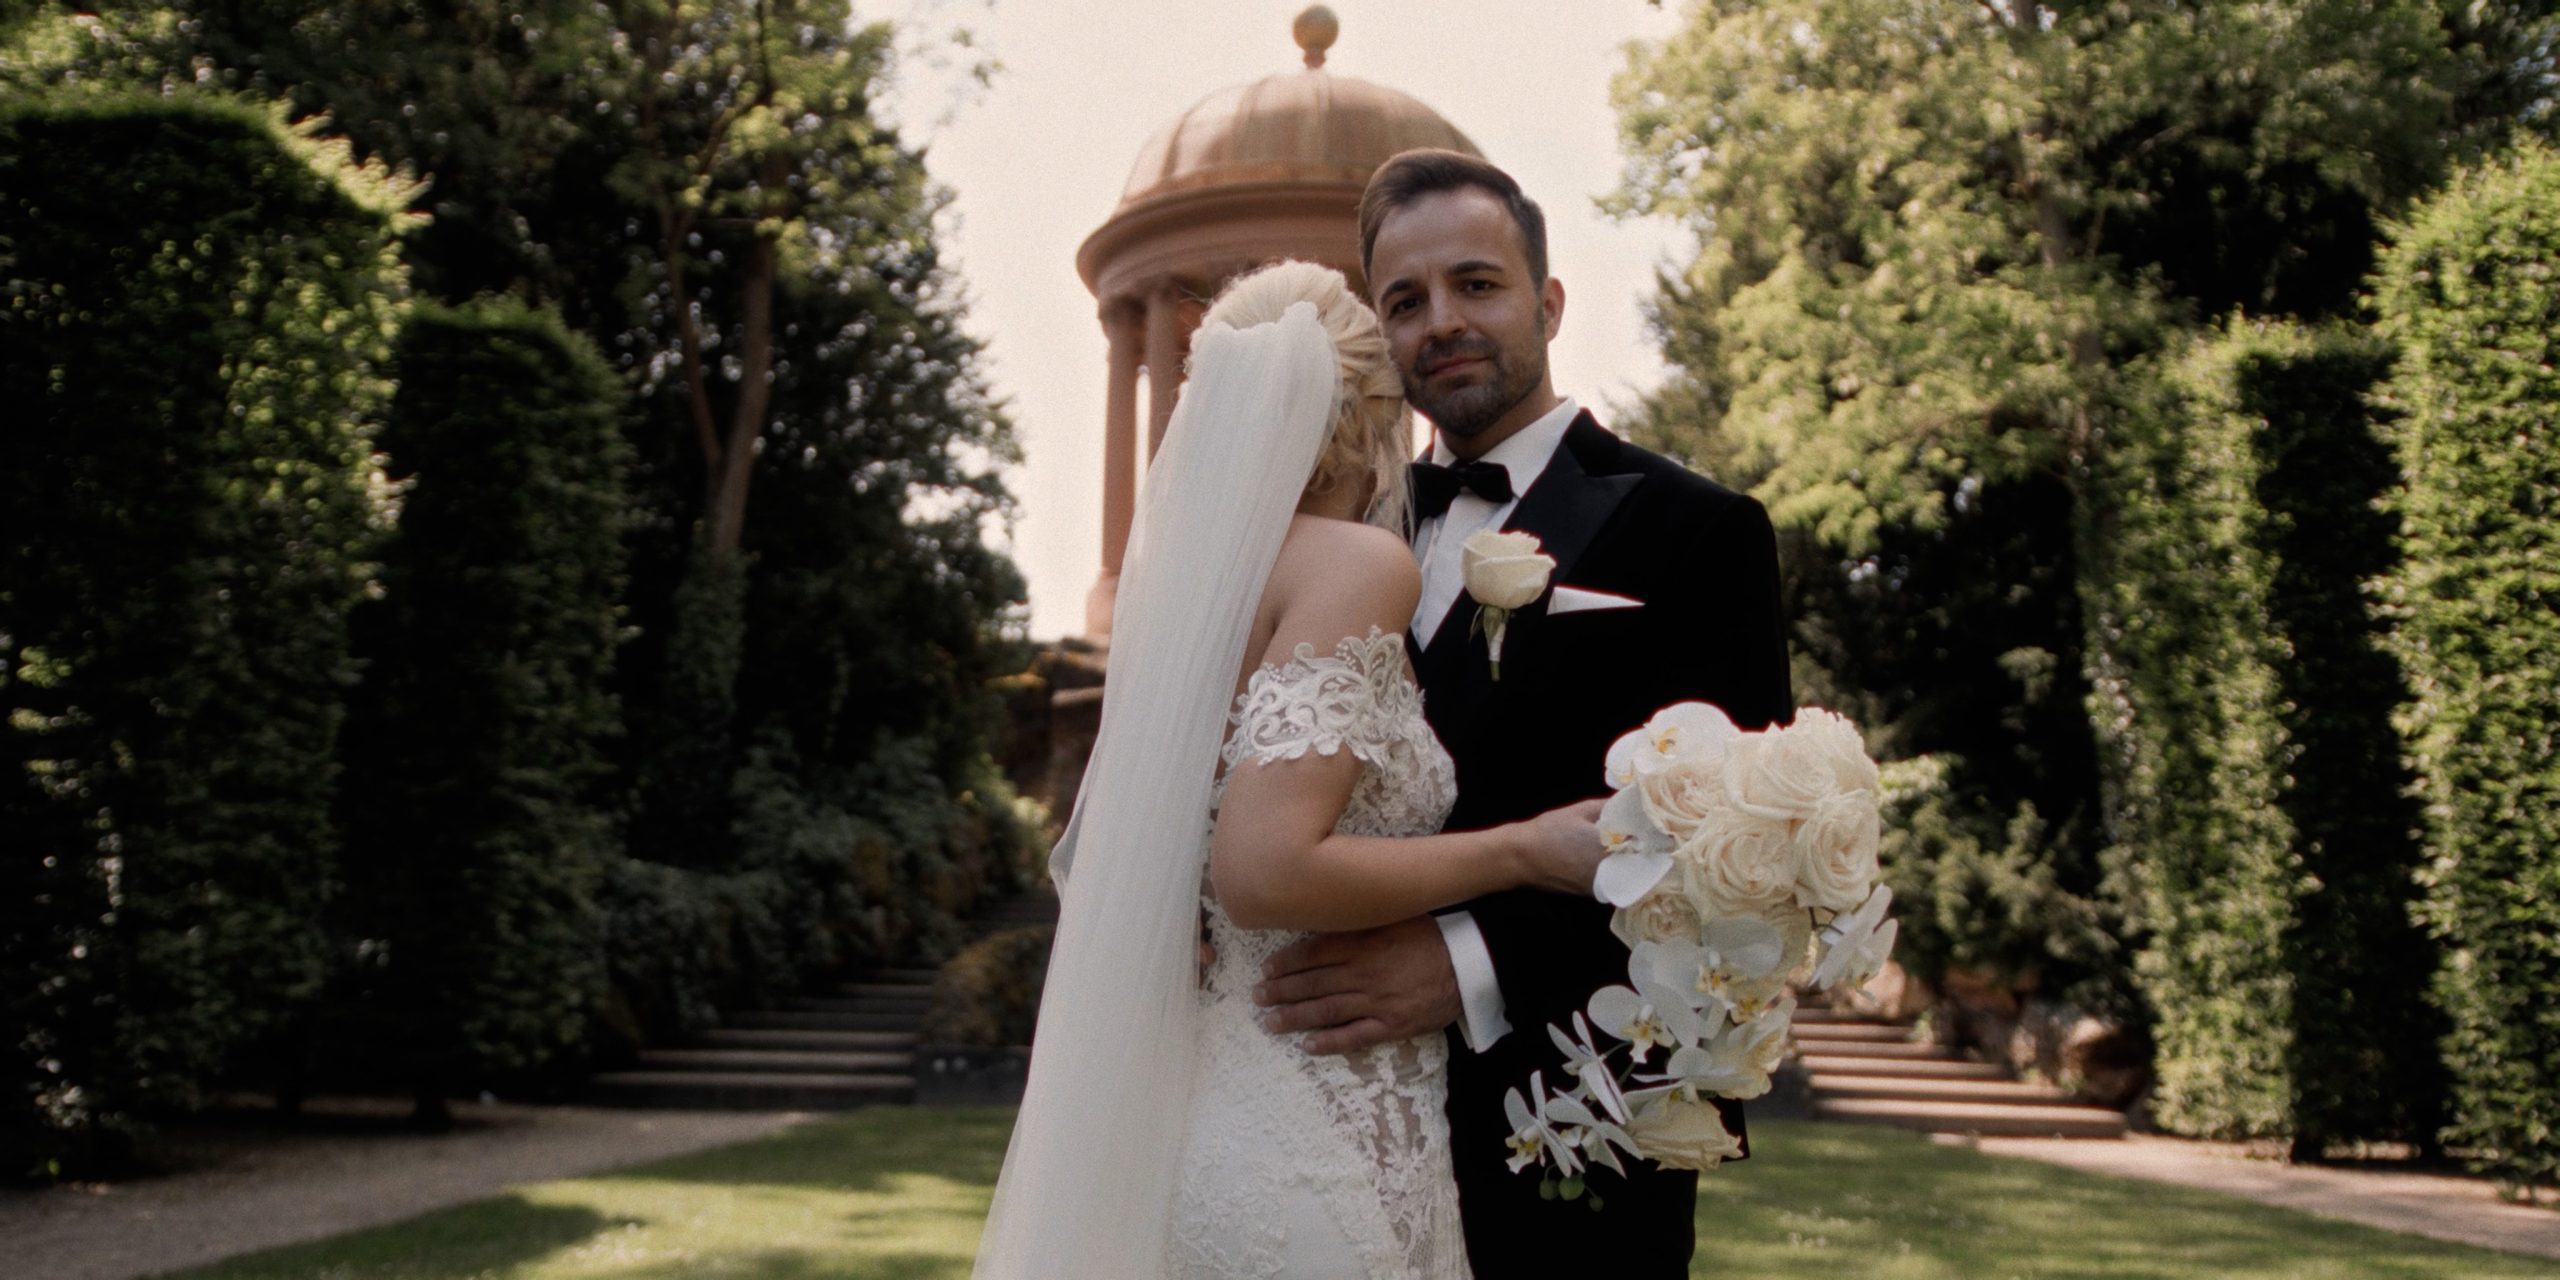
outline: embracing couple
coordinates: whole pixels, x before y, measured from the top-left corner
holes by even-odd
[[[1063,905],[1027,1089],[976,1267],[992,1280],[1135,1280],[1140,1277],[1461,1277],[1686,1276],[1693,1246],[1696,1174],[1637,1164],[1575,1200],[1543,1195],[1537,1171],[1513,1173],[1504,1095],[1562,1064],[1546,1032],[1626,973],[1627,953],[1590,888],[1604,849],[1594,826],[1609,743],[1668,703],[1705,699],[1752,728],[1791,714],[1772,529],[1759,504],[1615,438],[1552,386],[1546,351],[1564,316],[1564,287],[1547,274],[1543,215],[1507,174],[1470,155],[1417,150],[1380,167],[1359,211],[1365,303],[1329,268],[1286,262],[1240,278],[1206,312],[1178,408],[1149,473],[1118,593],[1101,731],[1077,808],[1053,861]],[[1533,536],[1553,568],[1508,610],[1474,597],[1463,543],[1494,529]],[[1408,460],[1408,402],[1436,429],[1429,461]]]

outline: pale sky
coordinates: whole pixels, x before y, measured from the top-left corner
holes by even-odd
[[[928,144],[927,168],[955,197],[942,242],[969,290],[971,331],[988,343],[987,372],[1014,417],[1028,460],[1012,479],[1022,509],[1010,550],[1029,580],[1033,637],[1080,633],[1086,595],[1099,569],[1105,346],[1092,299],[1074,269],[1075,250],[1112,212],[1142,143],[1187,108],[1217,90],[1302,66],[1289,27],[1303,0],[909,0],[918,30],[968,28],[980,53],[1002,63],[989,89],[977,93],[929,55],[905,58],[891,108],[911,141]],[[1616,185],[1622,164],[1607,90],[1631,40],[1659,39],[1677,26],[1677,3],[1657,8],[1640,0],[1332,0],[1342,28],[1326,70],[1398,89],[1433,107],[1519,180],[1549,218],[1551,272],[1567,286],[1566,316],[1550,355],[1558,389],[1602,414],[1661,381],[1663,370],[1639,312],[1658,264],[1675,258],[1686,237],[1666,224],[1612,222],[1593,203]]]

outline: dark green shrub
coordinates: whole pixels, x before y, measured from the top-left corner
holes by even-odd
[[[14,1030],[5,1051],[10,1174],[35,1150],[66,1156],[140,1108],[187,1105],[315,993],[327,963],[320,915],[334,882],[330,812],[343,690],[352,675],[346,626],[378,522],[369,438],[387,388],[381,374],[401,289],[392,242],[404,191],[262,111],[224,101],[63,91],[21,96],[0,107],[0,399],[10,417],[0,443],[0,822],[8,837],[0,895],[0,983]]]
[[[2366,397],[2391,362],[2388,345],[2361,331],[2235,322],[2164,366],[2150,398],[2123,415],[2103,475],[2107,689],[2119,771],[2112,816],[2148,943],[2138,973],[2158,1020],[2161,1121],[2186,1132],[2289,1135],[2304,1158],[2355,1140],[2433,1141],[2444,1089],[2433,1045],[2440,1023],[2425,994],[2435,948],[2415,927],[2416,822],[2390,721],[2406,690],[2363,585],[2395,562],[2394,522],[2374,509],[2394,475]]]
[[[2213,406],[2196,389],[2213,383],[2215,351],[2206,345],[2150,383],[2148,399],[2125,406],[2087,487],[2084,594],[2091,619],[2092,715],[2106,749],[2107,831],[2132,919],[2144,940],[2133,970],[2154,1016],[2154,1118],[2176,1132],[2229,1136],[2291,1132],[2297,992],[2283,949],[2304,883],[2281,793],[2289,751],[2278,710],[2280,643],[2271,632],[2266,603],[2274,569],[2255,517],[2256,464],[2248,422]]]
[[[381,1031],[355,1041],[388,1056],[428,1101],[497,1073],[534,1072],[586,1040],[588,1017],[603,984],[594,893],[613,842],[604,747],[620,724],[607,684],[617,638],[628,501],[621,386],[587,342],[545,313],[493,301],[460,308],[420,307],[403,328],[397,352],[400,385],[380,441],[402,490],[398,526],[384,551],[380,598],[358,613],[359,653],[367,665],[348,733],[343,866],[359,969],[351,1015]]]
[[[2393,363],[2389,345],[2361,329],[2236,328],[2216,344],[2199,400],[2217,412],[2236,414],[2251,428],[2260,544],[2269,553],[2268,623],[2283,644],[2284,660],[2274,666],[2279,718],[2290,746],[2281,800],[2304,877],[2284,940],[2285,964],[2294,976],[2293,1146],[2298,1158],[2318,1158],[2335,1142],[2387,1140],[2432,1145],[2443,1120],[2445,1082],[2437,1046],[2444,1024],[2428,993],[2438,948],[2417,923],[2420,818],[2392,719],[2409,692],[2365,585],[2398,562],[2398,521],[2377,506],[2399,475],[2368,400]]]
[[[927,1013],[917,1036],[921,1044],[942,1047],[996,1048],[1031,1044],[1056,926],[1036,925],[995,933],[964,948],[941,967],[934,984]]]
[[[2383,327],[2403,351],[2387,395],[2401,417],[2391,433],[2405,480],[2391,503],[2404,525],[2406,557],[2386,583],[2415,697],[2403,721],[2409,758],[2422,784],[2430,885],[2425,918],[2447,950],[2436,991],[2453,1024],[2444,1048],[2455,1091],[2450,1138],[2505,1178],[2544,1184],[2560,1175],[2560,937],[2560,627],[2560,291],[2560,153],[2536,143],[2462,177],[2401,227],[2379,273],[2377,296]]]

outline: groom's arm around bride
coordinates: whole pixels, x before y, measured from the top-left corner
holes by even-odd
[[[1606,793],[1601,764],[1610,742],[1672,701],[1709,700],[1747,729],[1788,719],[1792,709],[1770,522],[1758,503],[1614,437],[1552,389],[1545,354],[1563,316],[1563,287],[1546,273],[1542,217],[1506,174],[1476,158],[1426,151],[1392,158],[1373,179],[1362,209],[1364,266],[1411,403],[1434,422],[1433,462],[1469,464],[1463,490],[1438,473],[1419,503],[1415,544],[1425,582],[1412,636],[1428,716],[1456,764],[1459,794],[1450,829],[1491,826]],[[1602,1253],[1618,1275],[1685,1276],[1694,1232],[1695,1174],[1649,1169],[1595,1181],[1606,1207],[1540,1198],[1538,1176],[1505,1168],[1503,1092],[1559,1065],[1545,1027],[1567,1022],[1599,986],[1625,982],[1627,950],[1610,932],[1604,903],[1554,894],[1509,891],[1467,904],[1461,915],[1309,940],[1275,958],[1261,993],[1276,1031],[1309,1031],[1307,1050],[1331,1054],[1458,1025],[1450,1072],[1450,1123],[1470,1255],[1479,1278],[1550,1275]],[[1533,533],[1555,562],[1549,592],[1509,616],[1497,671],[1460,576],[1458,542],[1489,528]]]

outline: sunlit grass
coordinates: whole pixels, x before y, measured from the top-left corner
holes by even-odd
[[[2147,1280],[2155,1277],[2484,1279],[2560,1276],[2560,1265],[2381,1232],[2221,1196],[1995,1157],[1888,1130],[1767,1120],[1754,1122],[1754,1160],[1708,1174],[1702,1184],[1697,1276],[1819,1280],[2000,1280],[2011,1277]],[[960,1280],[966,1276],[1011,1119],[1010,1111],[880,1109],[819,1121],[774,1137],[599,1177],[556,1182],[385,1227],[183,1273],[192,1280],[577,1280],[586,1278],[800,1280],[817,1277]]]

